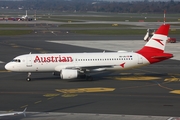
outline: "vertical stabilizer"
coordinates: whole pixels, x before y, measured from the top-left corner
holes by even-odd
[[[160,27],[151,38],[142,49],[137,52],[162,52],[160,53],[164,52],[165,47],[166,43],[169,30],[170,25],[168,24],[164,24],[166,25],[161,25]]]
[[[167,40],[167,38],[170,26],[169,24],[165,24],[164,26],[164,24],[159,27],[159,28],[151,38],[145,45],[143,48],[136,52],[138,53],[145,57],[150,63],[160,62],[160,61],[171,58],[172,56],[173,58],[173,55],[169,53],[164,53],[165,47]]]

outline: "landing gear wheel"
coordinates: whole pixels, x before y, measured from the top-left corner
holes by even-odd
[[[29,81],[31,81],[30,75],[31,77],[31,72],[28,72],[28,75],[26,80]]]
[[[30,81],[31,81],[31,77],[30,79],[29,77],[25,80]]]

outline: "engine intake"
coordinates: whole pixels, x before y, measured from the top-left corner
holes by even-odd
[[[62,79],[73,79],[78,77],[78,71],[77,70],[67,69],[62,69],[60,73],[61,80]]]

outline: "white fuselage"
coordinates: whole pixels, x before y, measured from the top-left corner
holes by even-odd
[[[21,55],[13,59],[14,60],[10,62],[4,67],[8,70],[19,72],[47,72],[60,71],[63,69],[68,69],[89,68],[93,71],[112,70],[119,70],[128,69],[136,67],[138,67],[149,64],[149,62],[146,58],[141,55],[137,53],[131,52],[107,52],[103,53],[67,53],[69,54],[63,53],[43,54],[31,54]]]

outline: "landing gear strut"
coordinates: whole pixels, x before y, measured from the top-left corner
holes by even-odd
[[[28,75],[26,80],[29,81],[31,81],[30,75],[31,77],[31,72],[28,72]]]

